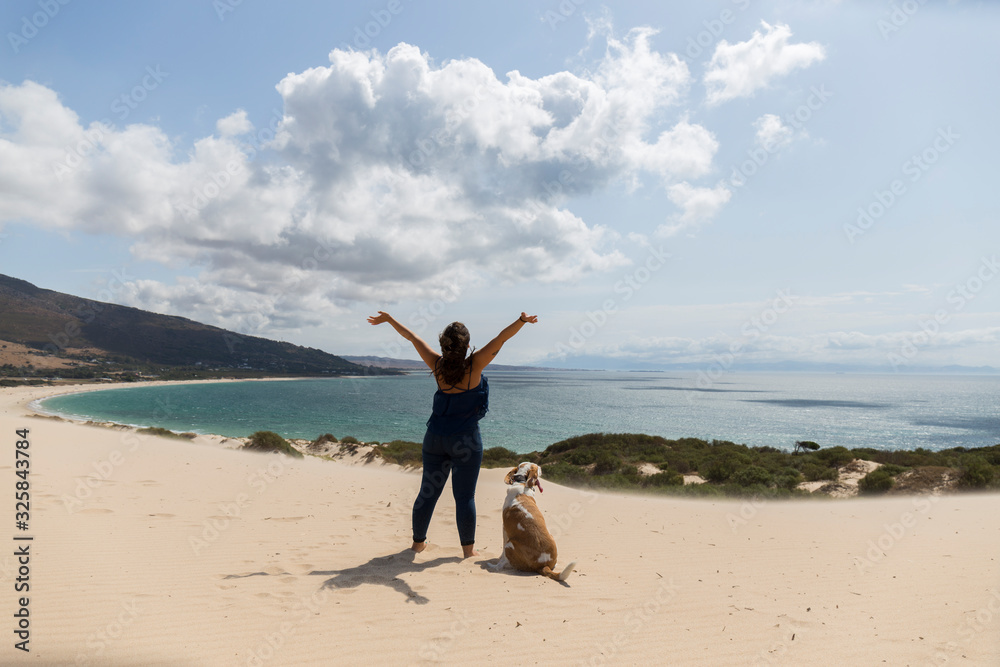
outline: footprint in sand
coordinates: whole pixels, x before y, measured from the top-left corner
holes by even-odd
[[[780,626],[784,628],[812,628],[817,625],[816,621],[796,619],[782,613],[778,618]]]

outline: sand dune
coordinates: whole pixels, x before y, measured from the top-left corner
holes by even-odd
[[[2,512],[14,537],[15,429],[30,428],[31,488],[30,552],[30,654],[15,649],[11,631],[0,655],[5,664],[191,665],[466,664],[881,665],[1000,665],[1000,496],[984,495],[778,502],[705,501],[589,493],[547,483],[539,503],[558,542],[561,565],[577,559],[579,568],[564,585],[535,575],[489,572],[484,565],[499,555],[503,470],[483,470],[477,495],[480,557],[461,560],[450,496],[439,502],[425,553],[409,553],[409,512],[419,477],[390,466],[364,466],[245,453],[202,442],[169,440],[27,416],[26,403],[49,389],[4,389],[0,391],[0,485],[10,489]],[[0,559],[6,609],[16,610],[17,559],[12,545]]]

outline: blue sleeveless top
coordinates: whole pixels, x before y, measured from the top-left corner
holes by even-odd
[[[439,388],[434,395],[432,413],[426,424],[429,432],[436,435],[446,436],[465,431],[470,431],[478,425],[478,421],[484,417],[488,411],[489,387],[485,374],[477,387],[458,393],[446,393]]]

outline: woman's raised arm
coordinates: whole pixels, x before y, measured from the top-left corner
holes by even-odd
[[[373,325],[377,325],[382,323],[387,322],[405,339],[412,343],[419,356],[430,369],[434,370],[440,354],[436,352],[420,337],[405,326],[398,322],[390,315],[383,311],[378,311],[378,315],[369,317],[368,322]]]
[[[505,342],[518,333],[526,323],[537,323],[537,316],[533,315],[529,316],[523,311],[519,318],[505,328],[492,340],[482,348],[476,351],[473,357],[473,370],[480,373],[487,365],[493,361]]]

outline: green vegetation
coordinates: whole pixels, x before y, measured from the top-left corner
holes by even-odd
[[[873,495],[885,493],[893,487],[895,483],[894,477],[890,472],[881,467],[869,473],[858,482],[859,493],[863,495]]]
[[[137,429],[137,434],[150,435],[178,439],[189,440],[198,436],[193,433],[187,433],[179,434],[164,428],[158,427],[148,427]]]
[[[754,497],[775,498],[810,495],[796,486],[805,481],[838,481],[839,468],[855,459],[871,460],[883,465],[859,481],[859,491],[865,495],[884,493],[896,487],[896,478],[907,472],[907,481],[899,490],[916,492],[950,475],[964,489],[1000,489],[1000,445],[974,449],[956,448],[936,452],[920,449],[913,451],[808,447],[800,447],[791,452],[771,447],[752,447],[727,441],[686,438],[675,440],[642,434],[616,434],[594,433],[562,440],[541,451],[520,454],[500,446],[484,450],[483,466],[489,468],[511,468],[524,461],[541,464],[545,478],[568,486],[616,490],[647,490],[694,497]],[[421,465],[421,443],[398,440],[373,447],[370,457],[405,466]],[[684,474],[699,474],[707,483],[684,485]]]
[[[494,447],[483,450],[483,466],[488,468],[505,467],[516,467],[523,460],[519,454],[509,449],[502,447]]]
[[[279,452],[295,458],[303,458],[303,454],[294,448],[294,447],[278,434],[270,431],[257,431],[250,436],[250,441],[242,447],[246,450],[264,452]]]
[[[936,452],[920,449],[913,451],[885,451],[868,448],[852,450],[841,446],[823,448],[810,441],[801,442],[792,452],[771,447],[752,447],[727,441],[708,441],[692,438],[673,440],[642,434],[615,434],[595,433],[575,437],[553,444],[541,452],[518,454],[500,446],[484,451],[483,467],[512,467],[523,461],[538,463],[547,479],[570,486],[609,489],[649,489],[690,496],[785,497],[809,494],[795,487],[803,481],[838,481],[840,468],[855,459],[871,460],[883,465],[861,480],[858,489],[867,494],[883,493],[894,487],[896,477],[915,468],[940,471],[960,471],[960,484],[967,489],[1000,488],[1000,445],[972,450],[957,448]],[[698,474],[707,481],[703,484],[683,485],[684,474]],[[649,475],[650,465],[658,471]]]
[[[996,466],[990,464],[984,456],[969,455],[965,458],[961,467],[961,476],[958,483],[963,487],[973,489],[980,489],[987,488],[998,476]]]
[[[838,481],[839,467],[859,458],[882,464],[859,481],[859,493],[867,495],[883,494],[899,486],[898,492],[923,492],[949,480],[958,480],[958,489],[1000,489],[1000,445],[974,449],[956,448],[935,452],[922,449],[886,451],[868,448],[850,449],[838,446],[828,448],[805,446],[789,451],[766,446],[752,447],[727,441],[686,438],[671,440],[651,435],[591,433],[558,442],[541,451],[520,454],[504,447],[484,449],[483,468],[511,468],[526,460],[541,465],[545,478],[568,486],[615,490],[643,490],[695,497],[743,497],[776,498],[811,495],[797,486],[803,482]],[[421,466],[421,442],[395,440],[384,444],[372,443],[367,459],[414,467]],[[340,439],[341,452],[355,453],[359,443],[354,437]],[[685,474],[700,475],[706,483],[684,485]],[[327,433],[312,444],[337,440]],[[896,484],[902,474],[903,484]]]
[[[375,445],[372,451],[372,456],[378,456],[387,462],[403,466],[418,466],[422,465],[422,444],[410,441],[395,440],[384,444]]]

